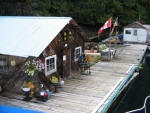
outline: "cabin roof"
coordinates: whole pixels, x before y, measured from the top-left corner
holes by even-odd
[[[150,25],[142,25],[145,27],[150,30]]]
[[[0,54],[11,55],[25,57],[31,56],[38,57],[48,45],[57,35],[64,27],[65,25],[69,23],[72,18],[70,17],[33,17],[15,16],[0,16]]]
[[[123,28],[139,28],[148,29],[146,30],[150,29],[150,25],[144,25],[139,22],[135,22],[133,23],[128,25]]]

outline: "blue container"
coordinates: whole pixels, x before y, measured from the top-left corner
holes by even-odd
[[[123,34],[120,34],[118,38],[121,39],[123,39]]]

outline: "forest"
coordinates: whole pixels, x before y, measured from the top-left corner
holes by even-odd
[[[112,25],[115,20],[117,16],[118,18],[118,24],[119,28],[125,27],[124,26],[136,21],[140,21],[143,24],[150,24],[150,0],[55,0],[5,0],[0,0],[0,15],[3,16],[52,16],[67,17],[71,17],[79,24],[89,26],[94,26],[96,29],[105,23],[108,18],[111,17],[113,18],[112,23]]]

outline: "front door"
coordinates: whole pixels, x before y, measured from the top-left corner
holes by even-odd
[[[63,66],[62,64],[63,72],[62,74],[63,76],[62,75],[63,79],[68,79],[69,75],[70,77],[71,69],[71,49],[67,47],[65,47],[63,51],[63,58],[62,56]]]
[[[145,43],[147,39],[147,31],[144,29],[138,29],[138,37],[137,42],[144,42]]]
[[[137,32],[138,30],[137,29],[133,29],[133,35],[131,43],[132,42],[137,42],[138,38]]]

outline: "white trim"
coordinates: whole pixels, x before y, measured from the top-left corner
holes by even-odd
[[[49,56],[45,58],[45,73],[46,76],[52,73],[57,71],[57,65],[56,61],[57,63],[56,55],[51,55],[53,56]],[[54,67],[55,65],[54,69],[53,69],[49,71],[47,71],[47,62],[46,61],[49,59],[51,59],[54,58]]]
[[[126,72],[127,75],[135,65],[134,64],[131,66],[130,67]]]
[[[77,47],[75,48],[74,57],[74,61],[78,61],[79,57],[82,53],[82,46]],[[80,50],[80,54],[77,59],[76,56],[76,52],[79,48]]]

